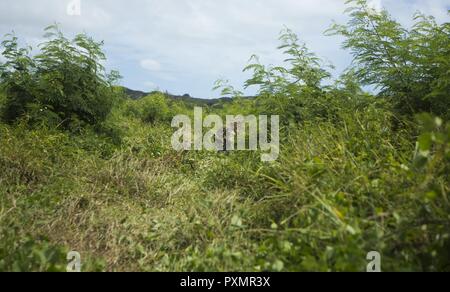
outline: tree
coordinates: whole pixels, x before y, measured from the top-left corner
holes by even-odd
[[[327,32],[333,35],[341,35],[346,38],[342,47],[350,50],[354,58],[355,77],[365,85],[373,85],[380,89],[379,96],[391,100],[398,113],[410,115],[425,111],[448,117],[448,110],[450,106],[450,64],[450,23],[438,25],[433,17],[428,17],[418,14],[414,19],[416,24],[409,30],[403,27],[388,14],[387,10],[377,11],[369,6],[366,0],[350,0],[346,3],[354,5],[347,9],[351,18],[347,25],[334,24]]]
[[[2,44],[4,49],[3,54],[7,62],[0,67],[0,81],[6,92],[6,99],[3,116],[6,121],[11,122],[25,115],[29,116],[33,120],[57,120],[60,126],[68,127],[73,123],[77,124],[81,123],[93,125],[104,121],[111,110],[113,101],[112,96],[113,91],[112,84],[120,77],[117,72],[106,73],[104,68],[100,63],[107,60],[101,49],[103,42],[96,42],[85,34],[79,34],[72,40],[68,40],[55,24],[45,29],[47,41],[39,45],[40,53],[31,57],[32,48],[19,48],[17,36],[7,35]]]
[[[331,77],[331,74],[323,68],[322,60],[308,50],[305,44],[301,42],[296,34],[291,30],[287,28],[281,32],[280,40],[282,44],[277,48],[282,50],[286,58],[284,61],[286,66],[267,67],[261,64],[257,56],[253,56],[250,60],[252,63],[245,68],[244,71],[253,71],[253,76],[245,84],[245,88],[252,86],[258,86],[258,103],[266,113],[283,115],[285,123],[291,121],[298,122],[313,117],[326,118],[328,114],[326,98],[326,91],[323,85],[323,81]]]
[[[138,101],[138,103],[142,110],[143,118],[144,122],[152,123],[153,124],[157,122],[164,122],[168,121],[171,117],[169,116],[170,112],[167,100],[165,94],[157,93],[152,95],[147,96]]]

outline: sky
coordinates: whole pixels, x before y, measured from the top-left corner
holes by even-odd
[[[242,72],[252,54],[257,54],[263,64],[280,64],[284,58],[277,49],[279,32],[286,26],[296,32],[312,51],[327,62],[335,66],[334,75],[338,76],[352,61],[348,52],[341,49],[342,38],[325,36],[324,32],[333,22],[344,23],[348,20],[343,13],[345,9],[344,0],[129,0],[0,0],[0,36],[13,32],[27,44],[34,46],[43,41],[43,29],[50,24],[59,23],[62,30],[69,36],[84,32],[105,43],[104,49],[108,59],[106,67],[120,72],[123,77],[121,85],[137,90],[149,91],[158,89],[175,94],[189,94],[194,97],[205,98],[219,97],[220,93],[212,91],[214,82],[219,79],[227,79],[239,90],[250,74]],[[405,25],[409,25],[413,14],[418,11],[435,16],[439,22],[448,21],[447,11],[450,7],[450,0],[370,0],[374,8],[386,7],[395,18]],[[251,89],[245,93],[253,94]]]

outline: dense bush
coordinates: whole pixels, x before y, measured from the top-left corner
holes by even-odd
[[[39,45],[40,53],[32,55],[32,48],[19,48],[19,42],[16,36],[8,34],[2,44],[4,57],[7,61],[0,66],[0,83],[6,94],[6,99],[3,109],[2,118],[9,123],[21,117],[26,116],[33,122],[48,122],[55,126],[67,127],[82,124],[88,124],[93,125],[104,121],[111,110],[113,102],[111,85],[119,76],[115,71],[107,76],[101,63],[106,59],[101,50],[102,43],[98,43],[83,34],[78,35],[71,41],[65,38],[57,26],[51,26],[46,29],[45,37],[49,40]]]
[[[153,124],[162,123],[169,124],[173,117],[179,114],[188,114],[187,106],[181,101],[171,100],[163,93],[156,92],[137,100],[128,100],[124,106],[124,113],[129,116],[140,119],[146,123]]]
[[[419,14],[414,17],[415,23],[411,29],[405,28],[392,18],[386,10],[379,12],[368,6],[367,0],[351,0],[346,2],[353,4],[348,10],[351,19],[347,25],[334,25],[328,33],[341,35],[346,38],[343,47],[350,50],[354,57],[355,75],[363,84],[376,86],[381,90],[380,96],[392,100],[398,113],[411,115],[425,111],[449,118],[448,113],[450,106],[450,74],[450,23],[437,24],[434,18]]]
[[[5,115],[13,120],[24,115],[15,125],[0,124],[0,270],[64,271],[64,254],[69,250],[81,251],[84,270],[151,271],[366,271],[368,251],[381,252],[383,271],[450,271],[450,168],[450,125],[448,119],[448,85],[446,49],[448,25],[436,26],[430,19],[420,21],[414,30],[406,32],[384,12],[378,13],[368,9],[365,1],[357,0],[349,27],[334,27],[334,31],[348,36],[346,46],[355,52],[355,65],[334,82],[320,60],[308,51],[292,31],[283,31],[281,48],[287,55],[285,67],[267,67],[257,62],[246,68],[254,73],[245,86],[258,86],[259,96],[249,100],[228,84],[219,82],[225,93],[236,97],[230,103],[214,105],[204,111],[222,116],[229,114],[281,114],[282,121],[280,159],[272,163],[262,163],[258,152],[175,152],[170,145],[172,130],[168,122],[176,113],[192,114],[190,106],[156,93],[139,100],[117,99],[105,121],[107,109],[90,109],[111,90],[118,96],[117,88],[110,88],[104,78],[89,80],[79,70],[96,66],[78,49],[97,45],[86,40],[75,46],[59,36],[44,45],[42,56],[28,57],[28,51],[16,47],[14,39],[6,42],[7,64],[2,66],[2,83],[6,91],[2,102]],[[47,124],[53,118],[57,124],[68,118],[70,127],[79,127],[81,135],[74,135]],[[361,83],[382,86],[381,92],[375,95],[365,92]],[[47,122],[30,127],[28,122],[43,114]],[[88,84],[86,91],[77,87],[78,81]],[[69,61],[59,63],[56,53]],[[95,127],[82,127],[82,123],[95,123]],[[413,118],[412,113],[426,111]],[[58,71],[44,70],[53,66]]]
[[[280,39],[282,43],[279,48],[286,56],[286,67],[267,67],[261,64],[258,57],[253,56],[251,61],[257,61],[245,67],[244,71],[253,71],[253,76],[245,83],[245,87],[256,86],[259,88],[258,93],[258,105],[262,113],[267,114],[276,114],[281,116],[285,124],[291,121],[299,122],[312,118],[328,118],[330,114],[330,104],[326,94],[326,90],[323,86],[323,82],[331,76],[330,73],[323,69],[322,62],[317,56],[309,51],[305,44],[301,43],[297,36],[293,31],[286,29],[281,34]]]
[[[172,117],[169,116],[169,107],[166,98],[163,94],[156,94],[145,97],[139,101],[139,105],[142,109],[143,120],[146,122],[151,123],[166,121],[171,120]]]

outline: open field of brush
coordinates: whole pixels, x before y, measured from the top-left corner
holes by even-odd
[[[405,29],[386,12],[372,13],[362,0],[349,2],[350,23],[343,25],[333,25],[327,33],[344,37],[344,47],[354,55],[353,65],[338,78],[333,78],[326,67],[291,30],[281,32],[280,49],[287,59],[284,67],[270,67],[255,56],[245,70],[253,75],[244,85],[258,88],[257,97],[249,98],[223,80],[216,86],[233,99],[203,105],[203,114],[232,115],[280,115],[280,157],[274,162],[262,162],[260,151],[209,152],[205,151],[174,151],[171,144],[173,117],[180,114],[193,116],[194,104],[156,92],[138,99],[131,99],[117,83],[119,72],[106,72],[101,65],[105,57],[100,43],[83,34],[67,40],[57,25],[46,29],[46,40],[34,55],[12,35],[1,37],[4,61],[0,65],[0,271],[66,271],[68,251],[78,251],[82,256],[83,271],[366,271],[368,252],[377,251],[382,255],[382,271],[450,271],[450,122],[450,23],[438,24],[429,16],[417,15],[413,28]],[[367,91],[367,86],[377,87],[376,91]]]

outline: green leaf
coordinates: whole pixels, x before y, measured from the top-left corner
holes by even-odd
[[[433,135],[430,133],[425,133],[420,136],[418,140],[419,146],[420,151],[426,152],[424,151],[430,151],[432,147],[433,143]]]
[[[284,264],[281,260],[277,260],[273,263],[272,268],[273,270],[279,272],[281,272],[284,268]]]

